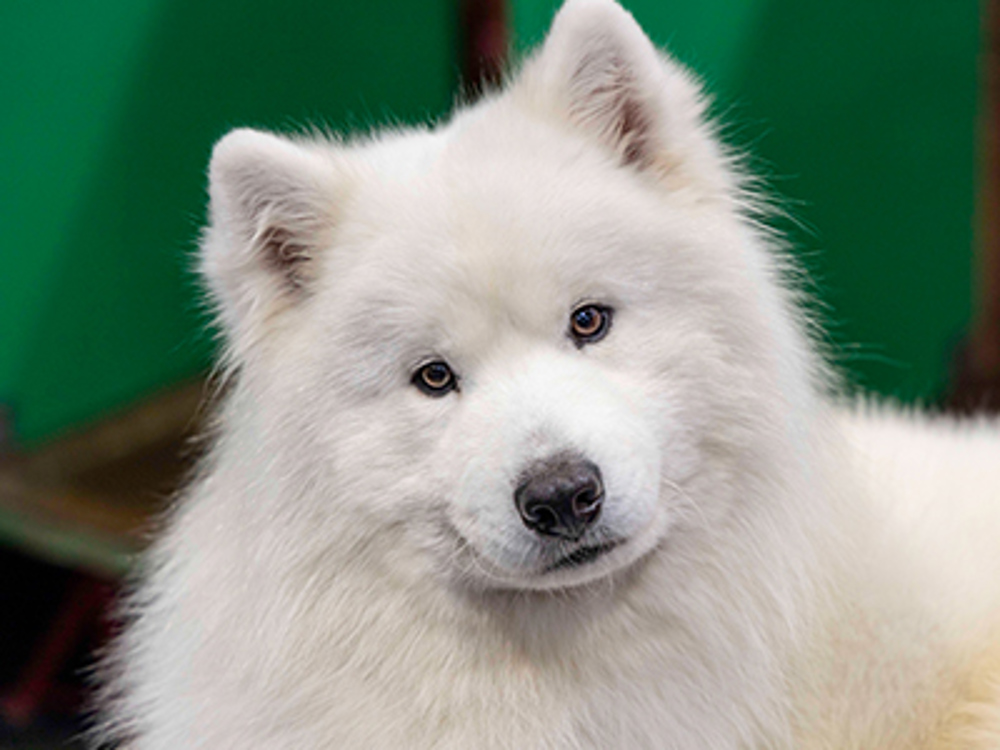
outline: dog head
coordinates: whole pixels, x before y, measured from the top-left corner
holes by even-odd
[[[210,169],[211,223],[203,242],[202,265],[242,391],[240,425],[259,457],[247,468],[284,487],[278,504],[309,506],[315,544],[331,544],[349,529],[366,529],[366,551],[390,567],[421,559],[450,580],[481,586],[545,589],[576,585],[624,571],[669,539],[693,535],[740,511],[740,488],[793,440],[795,407],[808,391],[806,350],[776,277],[778,265],[744,215],[738,179],[704,119],[704,100],[686,71],[656,50],[628,13],[609,0],[570,0],[557,16],[545,45],[507,86],[436,129],[391,132],[350,143],[236,130],[217,144]]]

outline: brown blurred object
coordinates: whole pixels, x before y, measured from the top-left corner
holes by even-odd
[[[978,272],[977,307],[972,331],[958,352],[954,366],[952,387],[947,399],[948,407],[960,412],[1000,412],[1000,142],[1000,19],[1000,2],[996,0],[983,0],[982,102],[979,129],[981,167],[977,219],[977,246]]]
[[[133,554],[141,549],[155,517],[179,485],[193,456],[189,444],[202,412],[205,385],[199,380],[148,400],[141,405],[107,419],[92,428],[64,437],[32,452],[5,455],[0,461],[0,540],[55,564],[114,578],[126,572]]]
[[[469,100],[474,100],[482,91],[499,84],[502,78],[508,52],[507,11],[505,0],[460,0],[460,30],[462,91]]]

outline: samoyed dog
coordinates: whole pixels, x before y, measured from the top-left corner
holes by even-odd
[[[436,128],[388,132],[351,142],[237,130],[216,145],[210,168],[210,219],[200,261],[225,334],[231,378],[213,449],[152,551],[111,666],[104,739],[136,750],[223,749],[791,749],[1000,748],[1000,429],[985,422],[960,425],[869,405],[838,407],[833,382],[787,279],[789,264],[754,220],[744,181],[705,120],[703,95],[686,70],[654,48],[628,13],[610,0],[570,0],[557,15],[546,42],[506,87]]]

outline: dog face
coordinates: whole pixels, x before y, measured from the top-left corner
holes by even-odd
[[[625,11],[604,0],[575,0],[562,9],[544,47],[505,91],[460,114],[438,131],[393,133],[350,145],[237,131],[217,144],[211,168],[211,220],[201,262],[244,389],[258,413],[252,421],[262,440],[275,433],[274,461],[295,488],[294,500],[320,509],[314,534],[330,541],[352,526],[374,529],[367,552],[387,560],[419,558],[450,580],[476,586],[542,589],[584,584],[626,569],[669,537],[733,512],[731,483],[767,432],[759,427],[783,419],[762,404],[783,388],[784,331],[774,329],[781,303],[758,278],[771,273],[739,210],[735,182],[703,123],[700,95],[680,67],[659,55]]]

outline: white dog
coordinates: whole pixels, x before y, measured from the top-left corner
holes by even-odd
[[[703,98],[687,72],[655,50],[628,13],[609,0],[569,0],[541,49],[506,88],[434,129],[391,132],[350,143],[237,130],[217,144],[210,169],[211,219],[201,264],[227,338],[232,387],[222,410],[215,447],[149,558],[146,580],[132,601],[134,617],[113,659],[106,736],[138,750],[461,748],[468,749],[815,748],[1000,748],[1000,431],[986,423],[959,425],[872,407],[842,408],[832,403],[830,378],[785,278],[789,264],[755,225],[739,175],[703,118]]]

